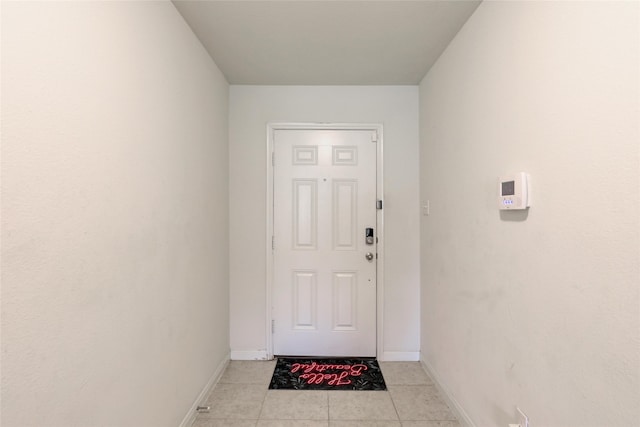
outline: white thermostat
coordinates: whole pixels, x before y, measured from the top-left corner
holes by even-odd
[[[505,176],[499,178],[499,208],[502,210],[519,210],[526,209],[531,206],[530,187],[530,178],[529,174],[522,172],[513,175]]]

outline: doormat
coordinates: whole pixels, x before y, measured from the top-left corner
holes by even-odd
[[[278,358],[269,389],[318,390],[386,390],[386,385],[380,368],[376,359],[354,359],[350,358],[338,359],[310,358]]]

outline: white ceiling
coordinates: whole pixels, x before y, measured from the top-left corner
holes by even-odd
[[[375,85],[418,84],[429,69],[479,4],[480,0],[365,1],[361,0],[343,1],[324,0],[320,1],[216,1],[172,0],[175,5],[231,84],[288,85]]]

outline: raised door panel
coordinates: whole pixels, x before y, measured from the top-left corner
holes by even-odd
[[[333,210],[332,220],[333,236],[333,244],[334,250],[350,250],[352,251],[357,249],[356,235],[357,219],[357,204],[358,188],[357,181],[353,180],[333,180],[332,200]]]
[[[293,323],[293,329],[299,329],[309,330],[317,329],[316,312],[317,314],[317,274],[313,271],[293,271],[292,279]]]
[[[354,271],[350,272],[334,272],[333,277],[333,331],[353,331],[357,329],[357,272]]]
[[[292,225],[293,245],[293,250],[313,250],[317,249],[317,209],[318,203],[317,184],[317,180],[301,179],[294,179],[292,187],[293,192],[292,197],[293,203],[292,207],[293,221]]]

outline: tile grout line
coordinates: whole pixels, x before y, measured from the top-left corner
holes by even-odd
[[[400,415],[396,406],[396,404],[390,389],[391,384],[388,383],[387,379],[385,379],[385,385],[387,389],[387,393],[388,393],[398,420],[399,423],[402,427],[402,421],[400,417]],[[380,370],[383,378],[385,377],[384,375],[384,371],[382,367],[382,365],[380,365]]]
[[[330,409],[330,404],[329,393],[327,390],[326,394],[327,400],[327,426],[330,426],[330,414],[331,410]]]
[[[401,426],[402,426],[402,420],[401,420],[399,412],[396,406],[396,403],[394,399],[388,384],[387,385],[387,392],[389,393],[390,399],[394,408],[398,420]]]
[[[264,396],[261,404],[260,411],[258,415],[258,419],[256,421],[256,427],[261,419],[264,408],[264,404],[269,391],[269,386],[271,382],[271,378],[273,377],[273,372],[272,372],[267,381],[268,381],[266,385],[267,389]]]

